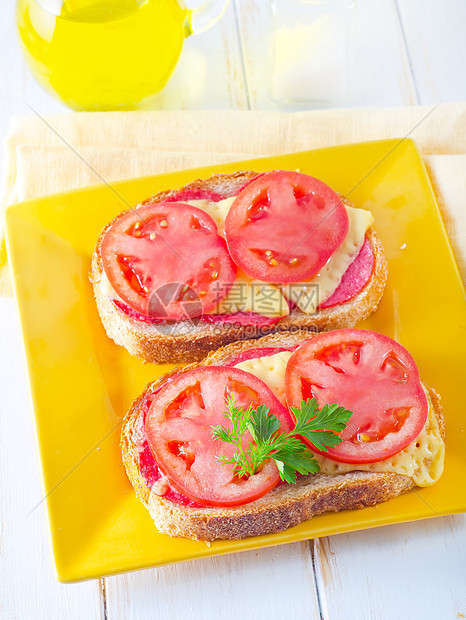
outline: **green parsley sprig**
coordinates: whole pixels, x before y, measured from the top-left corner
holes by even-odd
[[[235,445],[237,449],[232,456],[220,456],[216,458],[223,464],[231,464],[237,478],[252,476],[264,461],[271,458],[277,463],[281,479],[289,483],[296,483],[297,473],[304,474],[317,473],[321,468],[307,445],[296,436],[301,436],[309,440],[318,450],[325,451],[341,442],[339,435],[344,429],[352,413],[337,404],[325,405],[319,410],[316,399],[303,400],[300,407],[290,407],[296,419],[295,427],[289,432],[280,433],[280,422],[277,417],[271,414],[268,407],[260,404],[255,410],[251,406],[246,409],[237,406],[233,398],[228,397],[224,417],[231,421],[231,427],[219,425],[213,427],[213,436],[224,442]],[[248,430],[254,440],[243,447],[243,436]]]

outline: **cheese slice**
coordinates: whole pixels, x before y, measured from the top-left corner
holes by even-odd
[[[342,244],[330,258],[318,274],[311,279],[303,282],[289,284],[281,287],[281,292],[304,312],[310,314],[315,312],[319,304],[329,298],[338,287],[346,270],[358,255],[364,243],[366,231],[372,224],[374,219],[371,213],[366,210],[345,206],[348,214],[349,222],[348,234]]]
[[[431,400],[427,391],[423,386],[428,401],[429,409],[426,424],[416,439],[403,450],[389,459],[375,463],[367,464],[351,464],[341,463],[317,454],[314,455],[319,463],[321,472],[330,475],[346,473],[351,471],[390,472],[405,475],[411,478],[417,486],[424,487],[434,484],[441,476],[444,465],[445,447]],[[265,382],[282,403],[286,404],[285,391],[285,369],[292,352],[281,352],[274,355],[243,361],[237,367],[254,375]]]
[[[236,365],[236,367],[252,374],[259,378],[267,384],[274,394],[282,403],[286,405],[285,386],[285,372],[288,361],[292,354],[290,351],[284,351],[273,355],[247,360]]]
[[[185,201],[188,204],[194,206],[206,212],[214,221],[217,226],[218,232],[220,236],[224,237],[224,226],[226,217],[230,208],[236,197],[235,195],[217,202],[214,202],[207,199]]]
[[[426,424],[416,439],[403,450],[389,459],[375,463],[359,465],[340,463],[319,455],[314,455],[319,463],[322,473],[329,474],[340,474],[355,470],[373,472],[391,472],[408,476],[414,481],[417,486],[423,487],[432,485],[439,479],[443,471],[445,451],[445,446],[441,436],[437,419],[429,396],[424,387],[429,405],[429,410]]]

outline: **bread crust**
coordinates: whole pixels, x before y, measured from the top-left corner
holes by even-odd
[[[293,334],[272,334],[259,339],[232,343],[211,354],[199,364],[192,364],[183,368],[177,368],[147,386],[146,390],[135,400],[122,425],[121,442],[123,462],[129,479],[140,499],[148,509],[158,530],[169,535],[209,541],[220,539],[239,539],[283,531],[315,516],[328,512],[357,509],[375,505],[393,498],[412,489],[415,485],[412,479],[407,476],[390,472],[378,473],[357,471],[334,475],[317,474],[301,477],[295,485],[281,484],[258,500],[241,506],[220,508],[216,507],[195,508],[177,504],[155,494],[147,487],[139,469],[137,448],[140,431],[138,424],[141,414],[141,406],[147,395],[156,390],[170,377],[190,370],[199,366],[226,364],[242,352],[255,348],[279,346],[290,348],[314,336],[305,331],[299,331]],[[432,402],[442,436],[444,438],[444,422],[439,395],[431,388],[427,388]]]
[[[310,316],[295,307],[289,314],[270,326],[252,326],[227,323],[208,323],[201,321],[184,321],[173,324],[148,324],[128,316],[114,304],[105,292],[101,254],[101,242],[106,232],[123,213],[119,215],[104,228],[99,238],[92,258],[91,275],[98,311],[107,334],[117,344],[123,346],[132,354],[148,362],[163,363],[198,362],[211,352],[232,342],[262,337],[270,333],[284,333],[298,330],[325,331],[347,327],[352,327],[375,311],[382,296],[387,278],[387,265],[380,239],[371,227],[366,234],[374,253],[374,267],[370,279],[358,295],[346,302],[333,307],[320,310]],[[207,179],[199,179],[179,189],[161,192],[146,200],[142,204],[165,200],[184,190],[207,190],[227,197],[233,195],[249,180],[258,174],[252,171],[241,171],[233,174],[216,174]]]

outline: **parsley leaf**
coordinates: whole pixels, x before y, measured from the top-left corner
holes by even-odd
[[[233,444],[237,449],[231,457],[220,456],[216,459],[223,464],[230,464],[238,478],[252,476],[261,464],[269,458],[275,459],[281,479],[289,483],[297,483],[297,473],[304,475],[318,472],[320,467],[309,448],[298,436],[306,438],[319,450],[325,451],[341,442],[339,435],[345,427],[352,413],[337,404],[325,405],[319,410],[316,399],[302,400],[300,408],[292,407],[291,409],[296,419],[296,426],[290,432],[280,433],[280,421],[270,412],[268,407],[260,405],[254,410],[251,405],[246,409],[237,406],[235,400],[228,396],[226,409],[223,415],[232,422],[229,427],[220,425],[213,427],[213,436],[223,442]],[[248,430],[254,442],[246,441],[244,435]]]
[[[252,410],[250,420],[249,429],[254,440],[258,444],[269,441],[274,433],[280,428],[280,422],[275,416],[269,413],[269,408],[263,405],[259,405],[256,410]]]
[[[296,418],[296,425],[294,433],[302,436],[309,440],[318,450],[327,451],[328,447],[333,447],[341,443],[341,438],[336,433],[341,433],[346,426],[352,413],[344,408],[336,404],[326,405],[319,411],[316,399],[313,398],[306,401],[301,401],[301,408],[291,407],[291,411]]]

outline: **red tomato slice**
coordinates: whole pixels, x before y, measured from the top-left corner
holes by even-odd
[[[278,283],[298,282],[313,277],[341,244],[347,235],[349,225],[346,210],[338,195],[323,182],[307,175],[295,172],[278,171],[264,174],[247,185],[238,195],[231,207],[225,221],[225,233],[229,250],[234,261],[249,275],[262,281]]]
[[[422,430],[428,416],[428,405],[415,363],[410,354],[398,343],[383,335],[366,330],[344,329],[321,334],[302,344],[294,353],[288,362],[285,381],[288,406],[299,406],[303,399],[315,397],[320,405],[337,403],[353,412],[348,424],[341,434],[342,443],[320,454],[337,461],[348,463],[370,463],[389,458],[410,444]],[[320,452],[308,442],[313,451]]]
[[[160,319],[183,319],[199,316],[212,310],[227,294],[236,276],[236,268],[229,255],[224,240],[218,235],[215,223],[210,216],[198,208],[182,203],[171,202],[149,204],[128,212],[116,220],[105,233],[101,243],[101,251],[103,268],[112,286],[122,301],[141,314]]]
[[[252,375],[239,369],[227,367],[202,367],[173,377],[155,396],[146,417],[145,428],[150,448],[159,467],[178,491],[191,499],[204,505],[227,506],[248,503],[264,495],[278,484],[280,479],[277,467],[271,458],[264,463],[262,469],[247,479],[235,477],[231,466],[222,464],[216,460],[217,455],[232,456],[236,449],[233,445],[221,441],[212,437],[212,426],[220,424],[228,426],[230,421],[222,415],[226,407],[225,398],[231,394],[239,405],[244,406],[264,404],[280,421],[284,431],[292,429],[290,416],[265,383]],[[246,431],[243,442],[244,447],[253,439]]]

